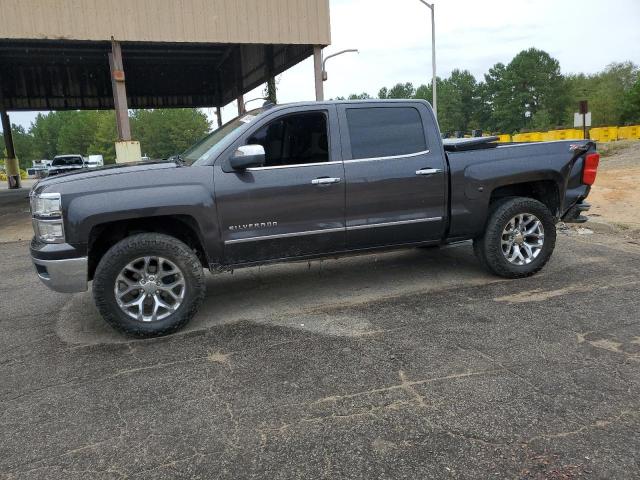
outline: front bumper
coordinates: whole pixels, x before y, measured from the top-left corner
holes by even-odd
[[[32,260],[35,266],[38,276],[45,285],[56,292],[67,293],[83,292],[87,290],[88,286],[88,257],[51,260],[45,260],[36,258],[32,256]]]

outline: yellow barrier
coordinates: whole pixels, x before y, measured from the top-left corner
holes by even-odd
[[[631,126],[618,127],[618,134],[617,138],[620,140],[631,139],[640,139],[640,125],[635,125]]]
[[[521,133],[513,135],[513,142],[538,142],[543,140],[542,137],[543,136],[542,132],[529,132],[527,133]]]
[[[576,140],[583,139],[583,133],[582,129],[575,129],[566,129],[552,130],[545,132],[536,132],[520,133],[512,135],[506,134],[496,134],[499,143],[512,142],[535,142],[546,141],[569,140]],[[599,142],[607,142],[619,140],[640,140],[640,125],[630,125],[632,126],[615,127],[598,127],[590,128],[588,132],[590,139]],[[484,136],[489,135],[483,133]]]
[[[562,129],[560,130],[553,130],[542,133],[543,142],[544,141],[569,140],[583,139],[583,134],[582,130],[578,129]]]
[[[614,141],[618,139],[618,127],[598,127],[596,128],[591,128],[589,131],[590,139],[600,142],[607,142]]]

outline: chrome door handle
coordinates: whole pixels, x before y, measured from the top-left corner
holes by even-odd
[[[416,175],[430,175],[443,172],[442,171],[442,169],[430,168],[424,168],[416,171]]]
[[[318,178],[314,179],[311,183],[314,185],[321,185],[339,183],[341,180],[341,178],[336,178],[327,177],[323,178]]]

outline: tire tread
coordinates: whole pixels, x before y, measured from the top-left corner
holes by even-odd
[[[93,282],[93,293],[95,304],[105,321],[113,328],[123,333],[138,337],[161,336],[175,332],[185,326],[193,317],[204,299],[206,292],[205,279],[203,270],[199,260],[193,251],[185,244],[179,240],[168,235],[155,233],[145,233],[129,236],[122,240],[109,249],[101,259],[96,269]],[[110,298],[113,287],[109,281],[111,271],[118,268],[122,258],[128,256],[132,252],[155,252],[167,250],[187,265],[189,270],[185,275],[192,275],[194,284],[191,288],[194,294],[183,311],[179,311],[179,316],[173,321],[161,328],[154,328],[152,323],[143,323],[132,321],[124,322],[120,316],[121,311],[115,311]]]
[[[555,246],[556,237],[555,222],[546,205],[535,199],[526,197],[507,197],[499,200],[491,205],[484,234],[474,240],[473,245],[474,251],[481,265],[490,272],[505,278],[521,278],[533,275],[542,269],[550,258]],[[518,266],[509,264],[504,257],[499,244],[495,244],[500,240],[504,224],[509,220],[506,218],[522,212],[534,213],[543,222],[545,237],[545,244],[541,253],[540,261],[534,260],[531,268],[522,268]]]

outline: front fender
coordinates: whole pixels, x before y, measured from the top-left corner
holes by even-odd
[[[192,217],[197,223],[201,232],[211,227],[208,220],[214,220],[215,216],[211,215],[214,205],[212,196],[203,186],[195,184],[185,185],[167,185],[140,187],[133,190],[126,189],[117,191],[108,190],[97,192],[91,192],[69,198],[65,227],[68,234],[68,242],[86,242],[92,229],[100,224],[131,219],[173,215],[184,215]]]
[[[149,219],[158,216],[187,216],[195,221],[206,253],[209,258],[216,258],[219,254],[220,235],[218,229],[213,186],[213,168],[208,166],[147,171],[82,179],[78,181],[71,181],[58,186],[62,194],[66,238],[68,243],[86,246],[92,229],[99,225],[111,222],[141,218]]]

